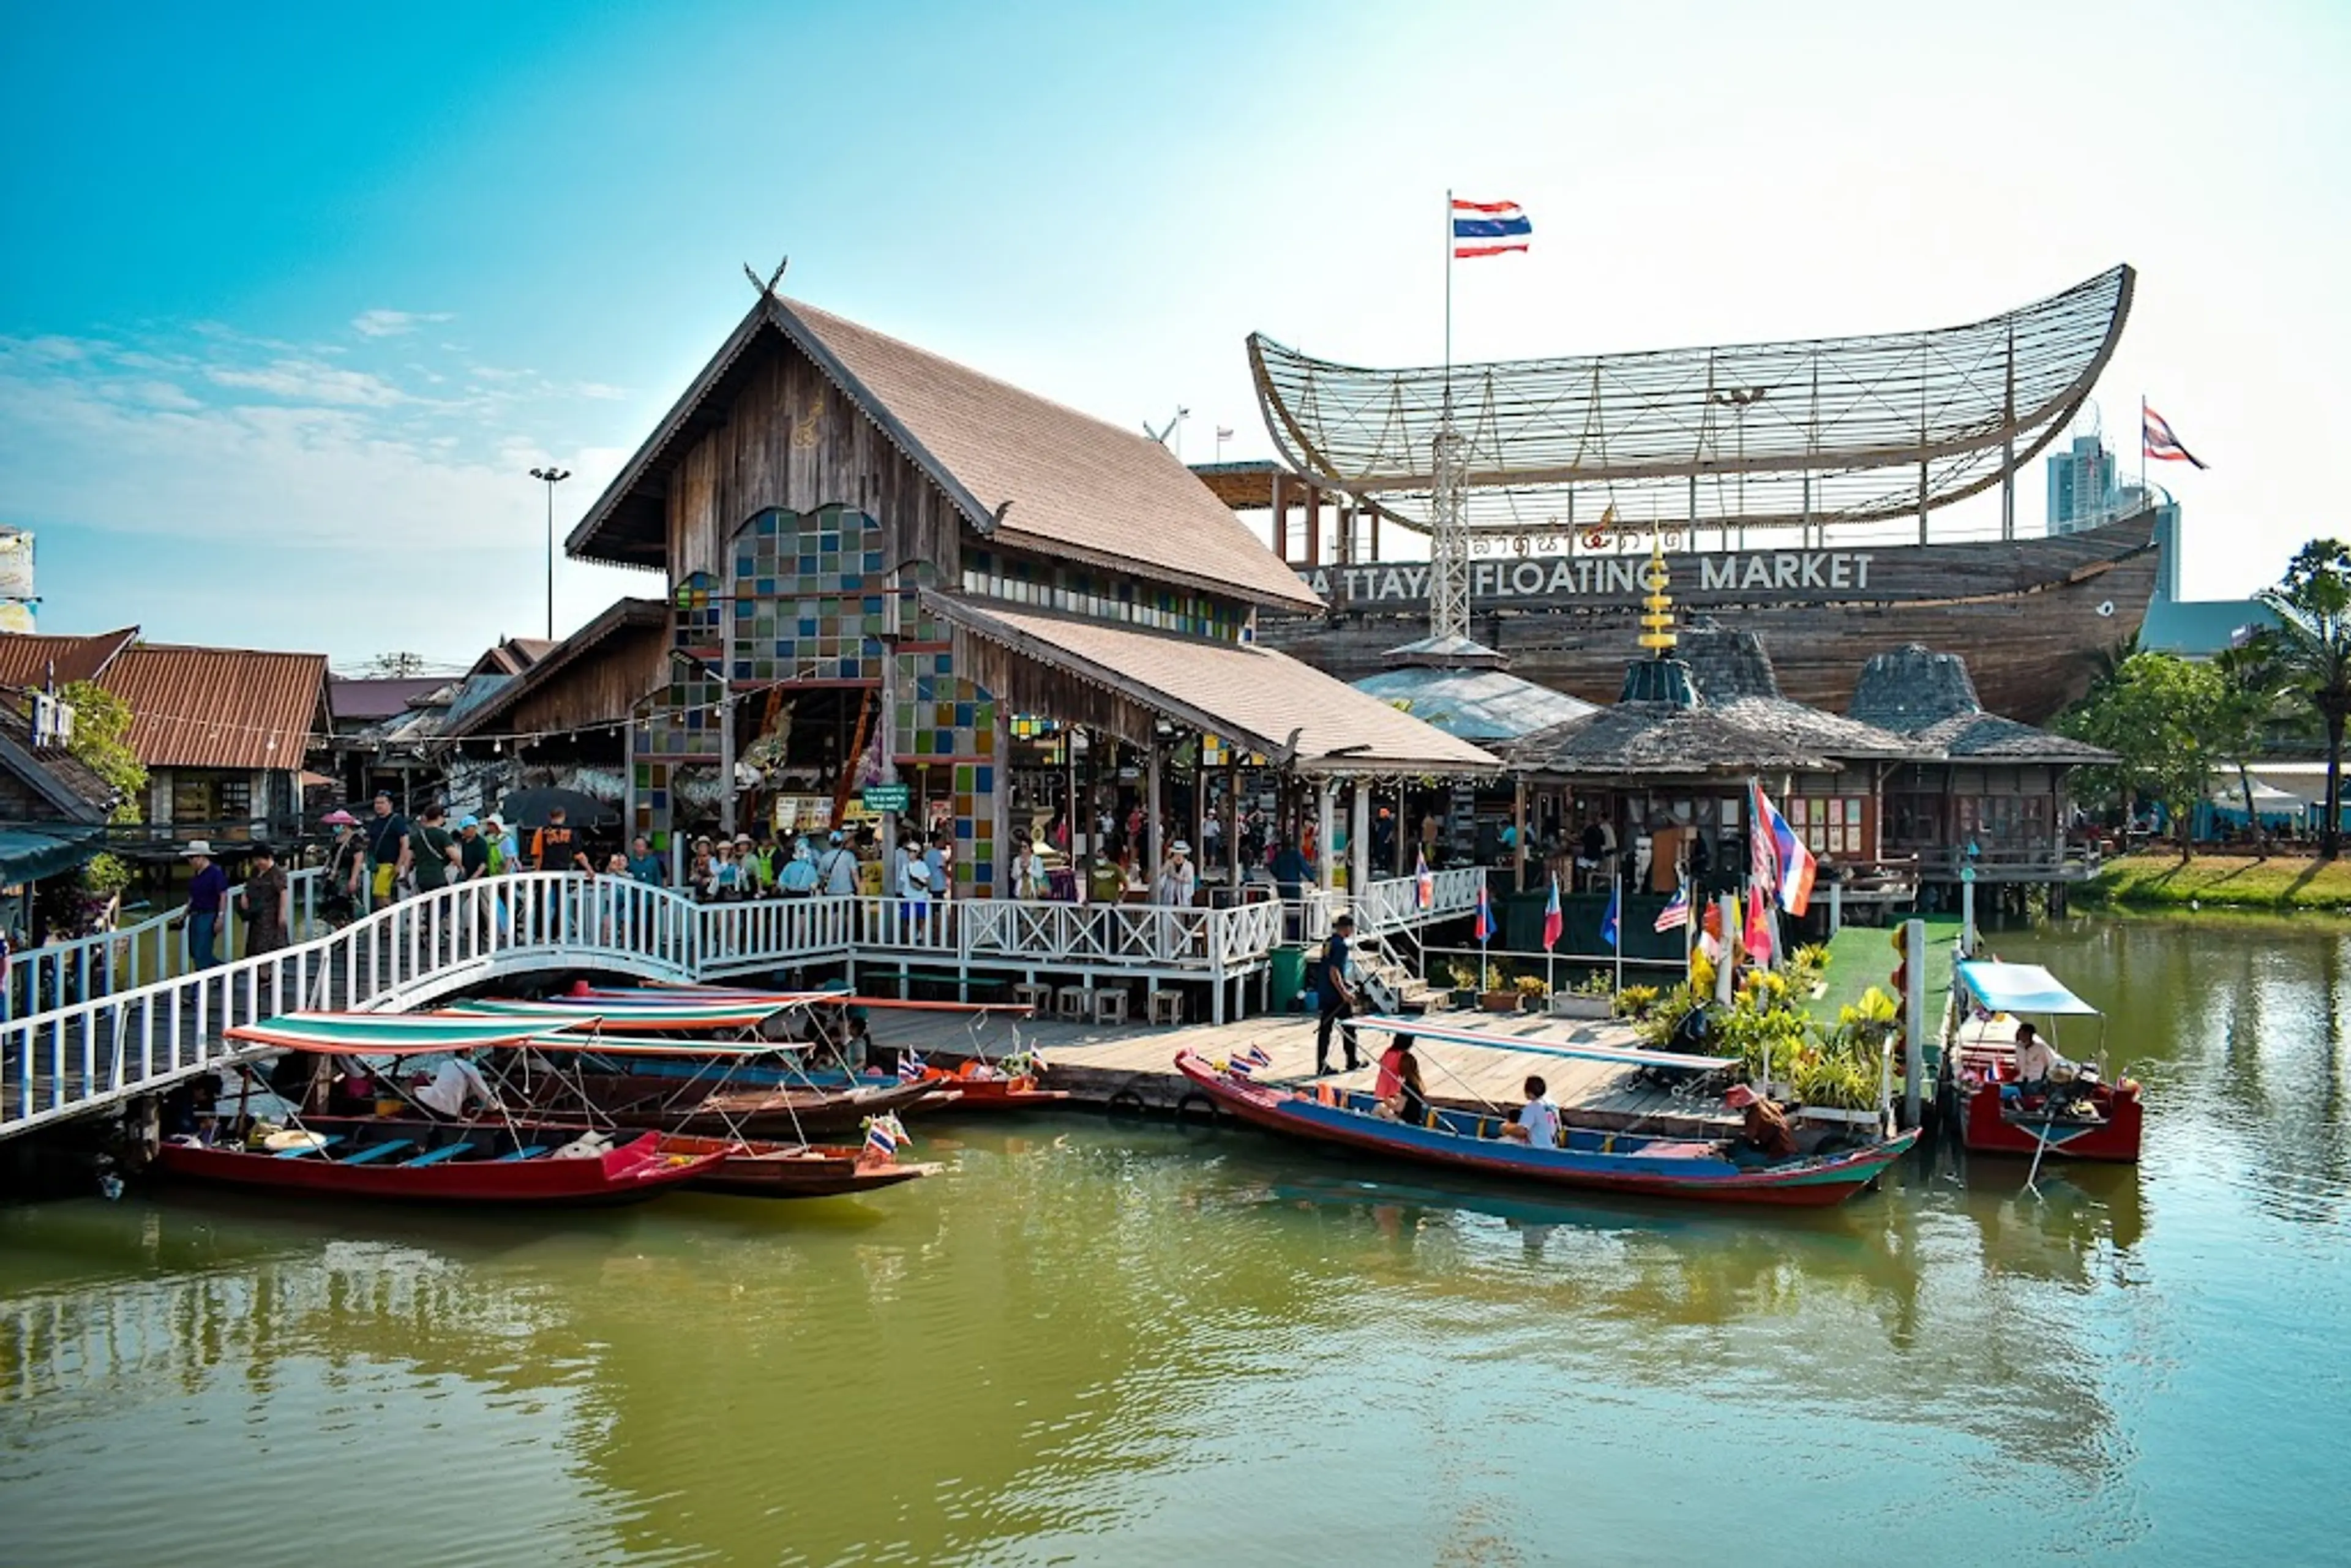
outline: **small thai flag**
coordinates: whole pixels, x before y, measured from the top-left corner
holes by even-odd
[[[1816,856],[1766,797],[1759,784],[1750,784],[1754,821],[1750,827],[1757,845],[1770,844],[1772,876],[1757,878],[1766,891],[1776,889],[1782,908],[1800,917],[1806,913],[1817,873]]]
[[[909,1083],[921,1081],[926,1073],[926,1065],[917,1052],[910,1049],[902,1052],[897,1068],[897,1078],[902,1082]]]
[[[1688,883],[1680,883],[1671,900],[1656,917],[1654,927],[1656,932],[1661,933],[1688,926],[1691,912],[1691,902]]]
[[[1489,942],[1494,932],[1494,925],[1487,889],[1481,881],[1476,895],[1474,933],[1477,940],[1482,945]]]
[[[2210,466],[2191,453],[2180,443],[2161,415],[2143,403],[2143,444],[2146,456],[2162,461],[2187,461],[2199,470]]]
[[[1251,1080],[1257,1066],[1244,1056],[1237,1055],[1228,1061],[1226,1070],[1228,1076],[1244,1080]]]
[[[1458,259],[1528,251],[1531,226],[1519,204],[1512,202],[1483,203],[1457,199],[1452,200],[1453,256]]]
[[[1253,1044],[1245,1051],[1237,1054],[1236,1060],[1247,1061],[1255,1067],[1270,1067],[1273,1059],[1259,1046]]]
[[[894,1115],[882,1115],[868,1121],[864,1151],[866,1155],[880,1159],[892,1159],[898,1147],[908,1140],[902,1124]]]
[[[1603,940],[1613,951],[1621,948],[1621,887],[1612,886],[1611,897],[1601,924],[1600,933]]]
[[[1425,911],[1433,908],[1435,898],[1435,876],[1426,862],[1425,851],[1416,852],[1415,880],[1415,897],[1416,907]]]
[[[1558,880],[1555,874],[1551,879],[1548,898],[1543,916],[1542,936],[1543,946],[1547,951],[1555,948],[1563,930],[1563,918]]]

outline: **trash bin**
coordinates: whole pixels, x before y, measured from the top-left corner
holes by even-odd
[[[1292,1010],[1303,986],[1306,968],[1307,949],[1301,945],[1283,945],[1275,946],[1270,956],[1270,1010],[1277,1014],[1286,1014]]]

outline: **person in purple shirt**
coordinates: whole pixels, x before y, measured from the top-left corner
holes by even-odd
[[[189,889],[187,915],[192,967],[200,969],[214,967],[220,962],[215,947],[228,890],[228,879],[225,871],[213,860],[208,840],[193,840],[183,852],[193,873]]]

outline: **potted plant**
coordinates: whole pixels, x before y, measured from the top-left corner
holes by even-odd
[[[1555,994],[1551,1000],[1552,1016],[1575,1019],[1605,1019],[1614,1015],[1614,1000],[1611,977],[1605,971],[1596,971],[1571,989]]]
[[[1481,991],[1477,998],[1479,1010],[1495,1013],[1516,1013],[1522,1009],[1522,994],[1504,973],[1498,968],[1493,975],[1491,988]]]
[[[1452,1006],[1465,1009],[1476,1006],[1479,991],[1479,977],[1475,968],[1459,960],[1447,960],[1443,967],[1443,977],[1450,993],[1449,1000]]]
[[[1662,994],[1659,988],[1653,986],[1630,986],[1618,992],[1614,999],[1616,1015],[1635,1022],[1642,1020],[1658,1005]]]

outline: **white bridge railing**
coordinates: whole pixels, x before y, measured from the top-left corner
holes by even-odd
[[[131,924],[82,937],[23,948],[11,954],[0,998],[5,1017],[19,1018],[188,973],[193,969],[184,904]],[[325,891],[322,868],[308,868],[289,873],[292,936],[302,938],[319,933],[316,905]],[[236,900],[245,887],[232,886],[217,936],[217,952],[224,960],[243,956],[250,928],[236,914]]]
[[[530,873],[473,882],[413,897],[283,949],[114,989],[0,1022],[0,1137],[144,1093],[252,1052],[223,1040],[223,1030],[296,1009],[401,1010],[507,974],[553,968],[602,969],[678,982],[762,973],[808,964],[899,959],[967,976],[973,970],[1073,971],[1199,981],[1214,988],[1213,1017],[1223,1020],[1229,988],[1265,970],[1284,933],[1288,906],[1270,900],[1219,909],[976,900],[916,904],[878,897],[780,899],[708,904],[624,879]],[[1370,930],[1457,915],[1474,902],[1477,871],[1442,873],[1433,909],[1418,909],[1411,880],[1374,884],[1352,904]],[[1326,928],[1331,904],[1310,897],[1307,923]]]

